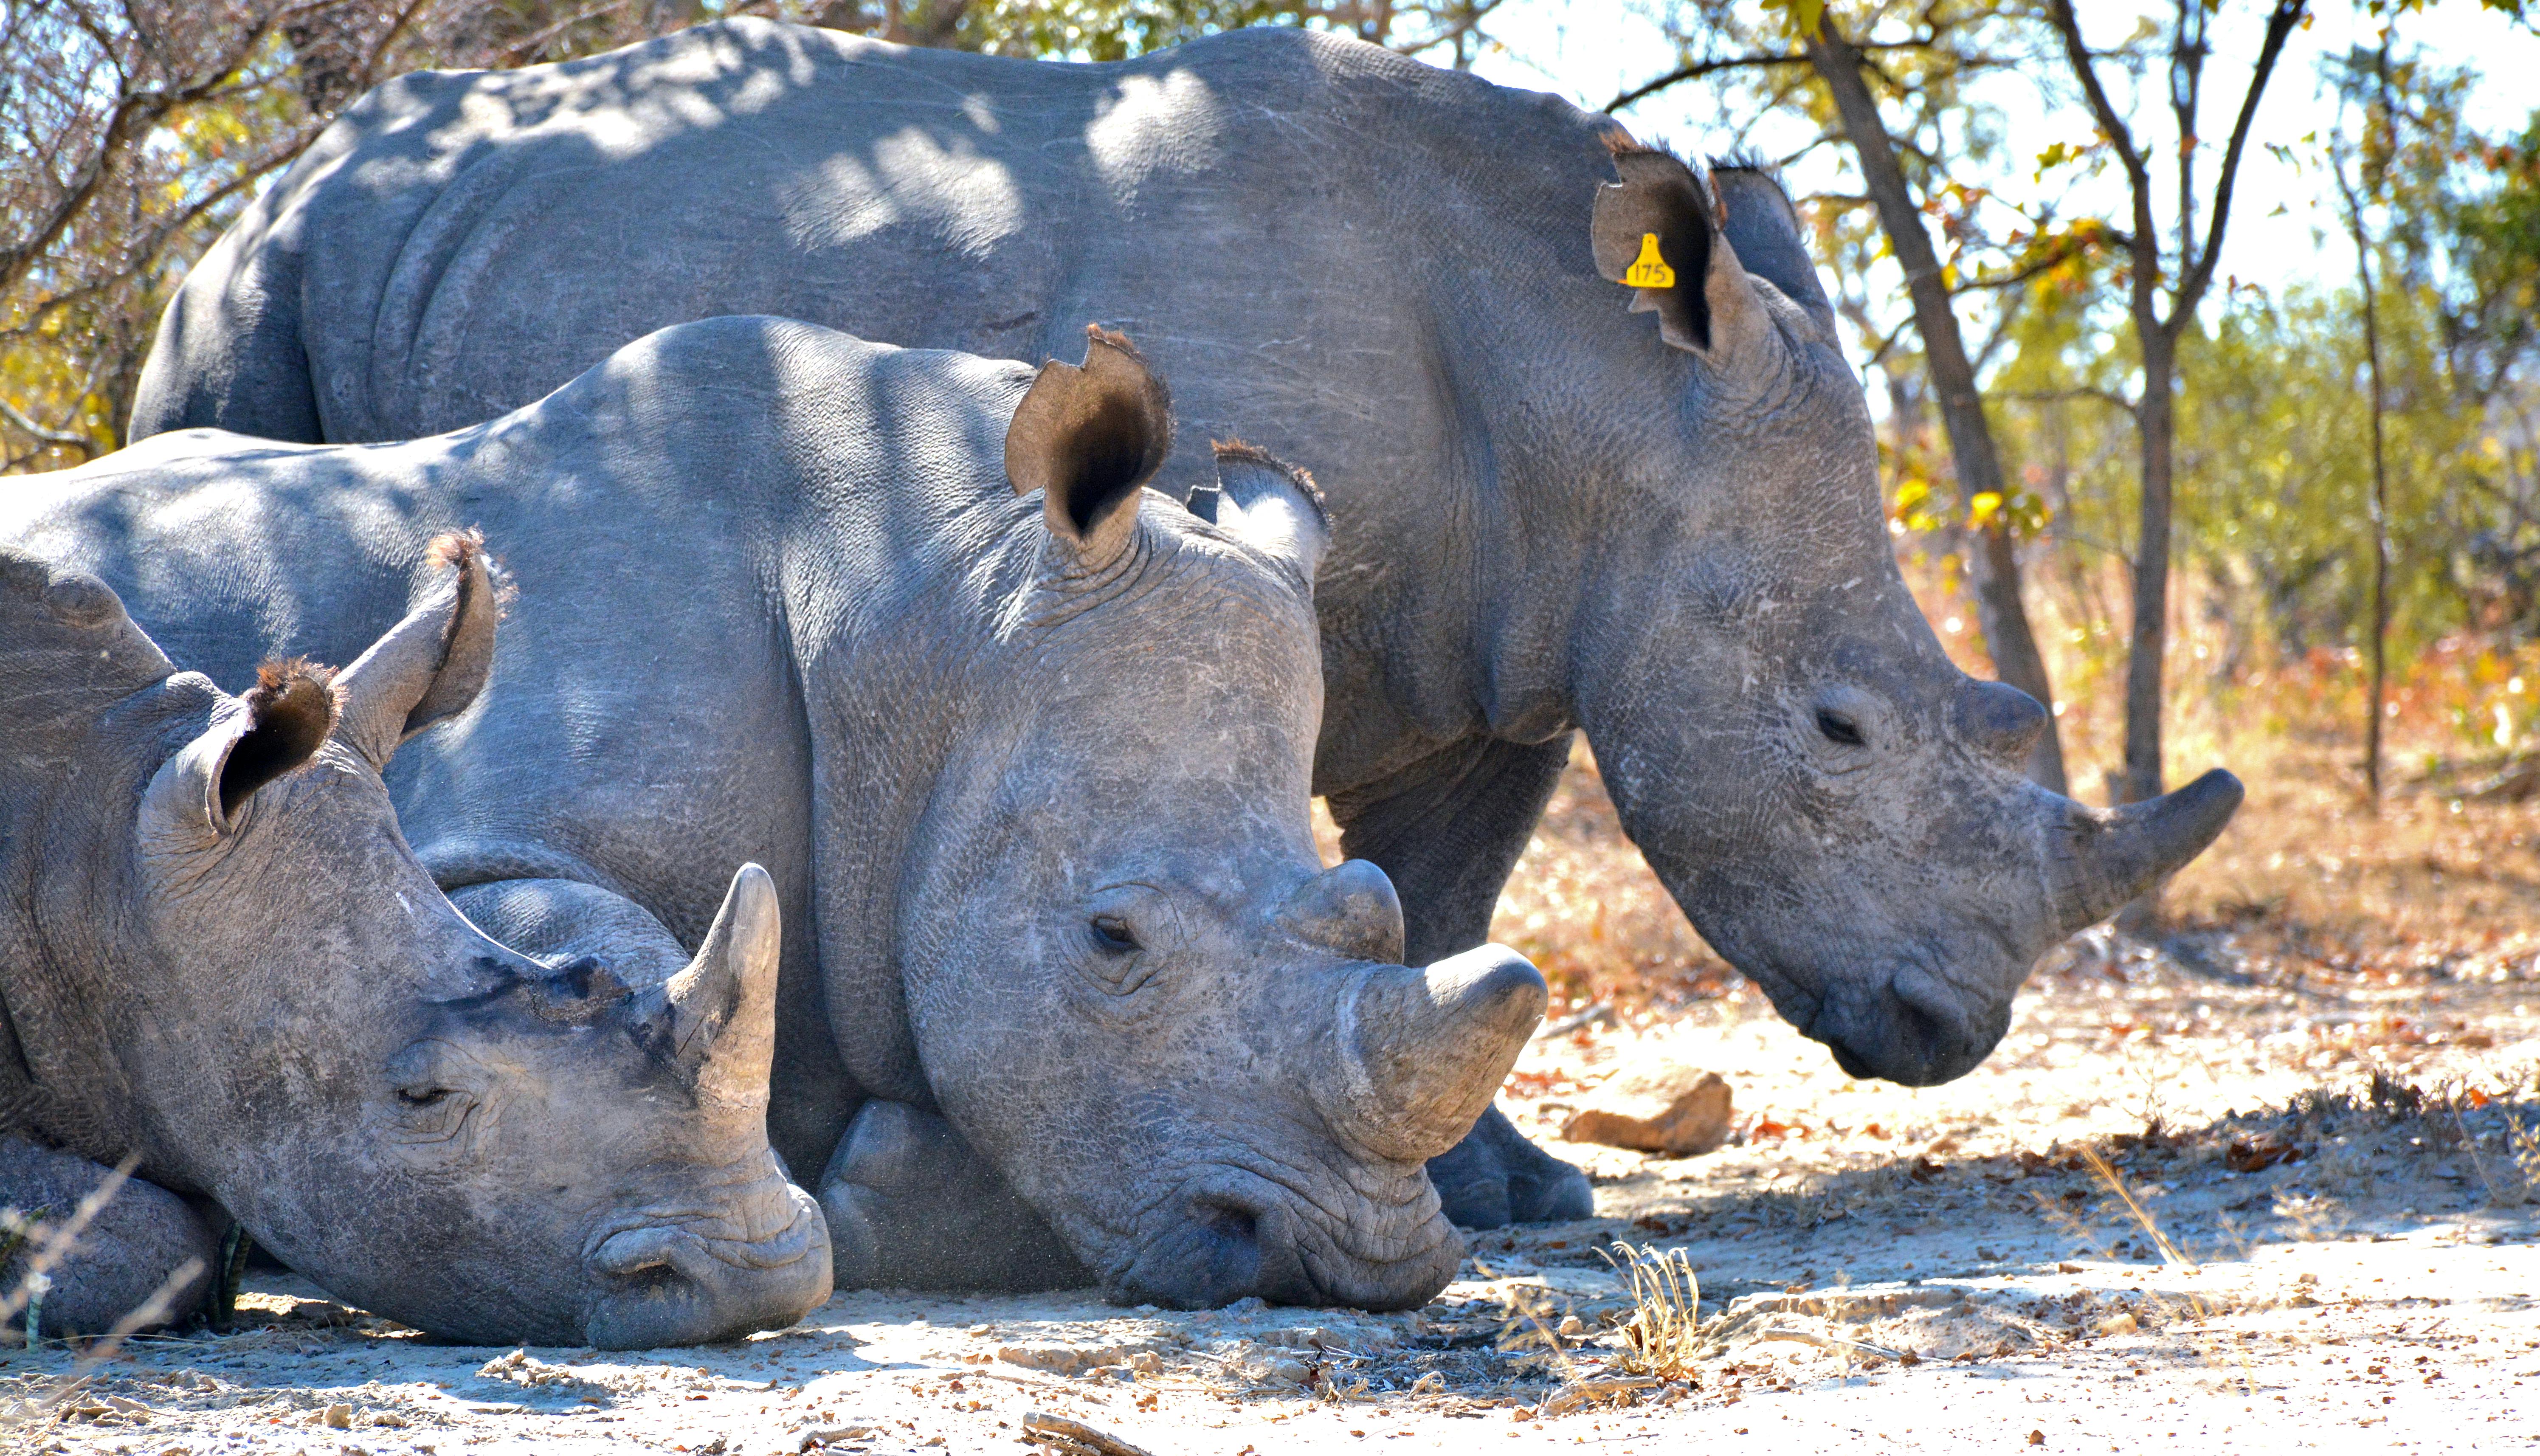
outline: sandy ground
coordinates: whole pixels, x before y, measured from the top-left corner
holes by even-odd
[[[2102,936],[2050,962],[2000,1054],[1960,1082],[1922,1091],[1852,1081],[1746,994],[1538,1041],[1511,1082],[1510,1110],[1545,1133],[1619,1064],[1659,1053],[1723,1073],[1736,1089],[1739,1135],[1718,1152],[1678,1160],[1566,1144],[1599,1181],[1600,1220],[1478,1236],[1465,1278],[1425,1310],[1389,1316],[1263,1307],[1186,1314],[1106,1307],[1087,1293],[985,1299],[844,1293],[800,1327],[729,1347],[636,1355],[443,1347],[281,1278],[257,1283],[238,1334],[149,1341],[76,1378],[75,1352],[9,1352],[0,1383],[0,1448],[168,1456],[237,1450],[369,1455],[637,1447],[720,1456],[805,1451],[1020,1450],[1028,1412],[1061,1415],[1161,1456],[1370,1449],[1846,1450],[2540,1449],[2540,1063],[2530,980],[2330,994],[2236,984],[2227,941],[2194,947],[2205,972]],[[1633,1304],[1596,1251],[1618,1238],[1681,1249],[1703,1290],[1691,1361],[1628,1388],[1619,1323]]]

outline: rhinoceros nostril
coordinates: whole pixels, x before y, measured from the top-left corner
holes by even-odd
[[[1192,1209],[1193,1220],[1212,1236],[1224,1242],[1250,1245],[1258,1243],[1258,1212],[1223,1199],[1210,1197],[1196,1200]]]

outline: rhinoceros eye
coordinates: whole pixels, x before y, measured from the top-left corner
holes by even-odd
[[[1118,915],[1099,914],[1092,918],[1089,929],[1097,946],[1105,951],[1116,954],[1122,954],[1139,949],[1139,943],[1128,922]]]
[[[395,1095],[401,1105],[413,1109],[427,1108],[442,1104],[455,1094],[453,1089],[444,1087],[426,1087],[417,1089],[401,1088],[396,1090]]]
[[[1815,715],[1816,726],[1823,736],[1834,743],[1854,747],[1866,746],[1866,740],[1858,726],[1850,717],[1830,709],[1818,709]]]

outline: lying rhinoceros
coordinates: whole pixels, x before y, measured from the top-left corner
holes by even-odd
[[[1610,147],[1612,120],[1330,35],[1243,29],[1123,63],[1068,66],[889,45],[809,28],[736,19],[586,60],[510,72],[409,74],[355,104],[190,274],[166,317],[136,400],[135,434],[208,424],[296,440],[380,441],[451,429],[525,403],[652,328],[720,312],[780,312],[892,342],[1037,360],[1085,315],[1140,333],[1202,433],[1243,433],[1312,463],[1342,529],[1318,592],[1328,703],[1314,771],[1352,853],[1379,864],[1404,891],[1414,961],[1482,942],[1502,886],[1584,728],[1629,833],[1704,936],[1850,1072],[1923,1085],[1961,1075],[1992,1050],[2035,957],[2199,853],[2239,801],[2228,775],[2109,815],[2030,788],[2018,771],[2046,719],[2037,703],[1953,667],[1897,574],[1885,528],[1870,421],[1787,198],[1764,174]],[[1495,1112],[1435,1175],[1459,1222],[1586,1213],[1585,1179],[1526,1145]],[[1649,238],[1658,249],[1649,290],[1619,288]]]
[[[406,846],[379,774],[403,740],[432,725],[465,720],[494,654],[497,602],[480,550],[457,537],[417,549],[423,597],[403,619],[408,575],[338,559],[367,589],[371,619],[393,624],[374,646],[304,617],[296,625],[354,661],[339,673],[225,653],[256,684],[241,699],[173,664],[97,576],[11,548],[0,557],[0,1201],[60,1225],[127,1153],[139,1166],[43,1297],[43,1334],[97,1333],[136,1307],[188,1257],[211,1262],[212,1233],[183,1199],[210,1201],[291,1265],[341,1296],[455,1341],[639,1347],[713,1341],[791,1323],[828,1296],[831,1267],[821,1215],[782,1174],[764,1135],[779,929],[773,885],[755,866],[735,878],[693,964],[637,989],[589,962],[552,971],[489,939],[456,911]],[[294,556],[236,530],[218,557],[224,582],[323,613],[331,590],[293,591]],[[106,492],[92,563],[146,581],[182,568]],[[176,1314],[200,1302],[200,1276],[168,1288]]]
[[[81,470],[30,479],[0,505],[0,532],[94,567],[124,587],[143,621],[200,625],[189,650],[242,661],[266,650],[339,652],[348,624],[385,618],[433,535],[477,521],[497,533],[523,589],[476,709],[399,758],[390,785],[416,852],[470,918],[511,946],[625,966],[671,958],[714,910],[713,865],[742,858],[769,866],[788,913],[771,1136],[794,1168],[821,1177],[842,1282],[971,1284],[1067,1279],[1072,1256],[1119,1299],[1201,1306],[1244,1296],[1387,1307],[1421,1304],[1448,1280],[1463,1251],[1423,1169],[1484,1111],[1543,1007],[1542,978],[1516,954],[1488,946],[1422,970],[1402,965],[1402,913],[1384,874],[1361,861],[1325,870],[1313,852],[1306,790],[1322,686],[1309,589],[1327,537],[1311,482],[1246,446],[1221,446],[1206,518],[1143,487],[1169,450],[1168,400],[1123,339],[1094,335],[1082,370],[882,347],[789,320],[731,317],[671,328],[631,345],[546,400],[474,429],[392,447],[292,448],[206,432],[164,436]],[[1053,1249],[1008,1185],[1056,1229]]]

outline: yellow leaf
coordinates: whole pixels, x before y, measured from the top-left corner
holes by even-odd
[[[2002,508],[2003,496],[1996,492],[1984,492],[1976,495],[1971,499],[1970,523],[1982,528]]]

